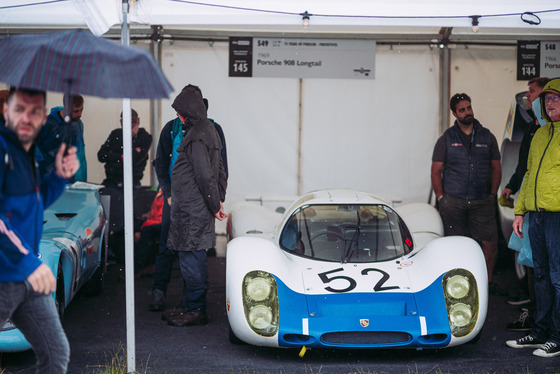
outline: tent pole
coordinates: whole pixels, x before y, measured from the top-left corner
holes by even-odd
[[[303,79],[299,77],[298,86],[298,128],[297,151],[297,195],[301,195],[303,187],[302,168],[302,137],[303,105],[302,101],[303,91]]]
[[[444,28],[440,33],[443,37],[441,44],[442,48],[440,48],[440,99],[441,97],[440,106],[440,135],[449,127],[449,112],[448,105],[450,97],[450,81],[451,67],[449,43],[449,38],[451,34],[452,28]]]
[[[160,130],[159,124],[161,123],[161,99],[153,100],[150,100],[150,115],[151,133],[153,134],[152,151],[152,159],[156,159],[159,138]],[[154,34],[152,34],[150,46],[150,52],[161,69],[162,53],[163,30],[162,26],[151,25]],[[157,176],[155,172],[155,168],[150,167],[150,186],[158,186]]]
[[[132,145],[131,122],[131,102],[130,98],[124,98],[122,106],[123,120],[123,179],[124,201],[125,247],[125,271],[126,311],[127,360],[127,373],[136,373],[135,356],[135,339],[134,288],[134,245],[133,218],[134,214],[133,199],[132,166]],[[130,39],[128,27],[128,13],[129,7],[128,0],[122,0],[123,21],[122,28],[122,44],[126,46],[130,45]]]

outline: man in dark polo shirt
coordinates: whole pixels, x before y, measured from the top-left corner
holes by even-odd
[[[432,186],[437,198],[446,236],[457,235],[470,237],[480,243],[486,262],[491,293],[496,293],[496,287],[492,280],[493,270],[496,262],[498,250],[498,231],[496,217],[496,199],[501,177],[500,153],[495,136],[475,119],[469,96],[463,93],[454,95],[450,101],[450,108],[456,120],[453,126],[446,130],[436,143],[432,157],[431,176]]]

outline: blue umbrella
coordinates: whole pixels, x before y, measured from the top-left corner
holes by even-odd
[[[74,94],[80,94],[105,98],[127,98],[146,99],[167,98],[173,89],[163,73],[150,54],[142,50],[122,45],[100,37],[96,37],[87,31],[79,30],[71,30],[54,33],[10,36],[0,40],[0,56],[4,56],[0,61],[0,81],[17,87]]]

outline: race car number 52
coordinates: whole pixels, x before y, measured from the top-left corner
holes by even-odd
[[[340,293],[349,292],[356,288],[357,284],[356,280],[346,275],[336,274],[335,273],[343,272],[344,268],[339,268],[317,274],[324,284],[328,284],[333,281],[338,280],[342,280],[348,283],[347,288],[334,288],[330,286],[324,288],[326,289],[324,290],[335,293]],[[389,280],[390,276],[388,273],[380,269],[370,268],[366,268],[361,271],[361,275],[366,276],[373,272],[381,274],[381,277],[373,287],[373,291],[383,291],[395,289],[399,289],[399,286],[385,286],[385,283]]]

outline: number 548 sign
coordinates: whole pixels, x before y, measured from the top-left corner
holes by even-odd
[[[518,41],[517,56],[517,80],[529,80],[536,77],[554,77],[560,75],[560,42],[554,41]]]

